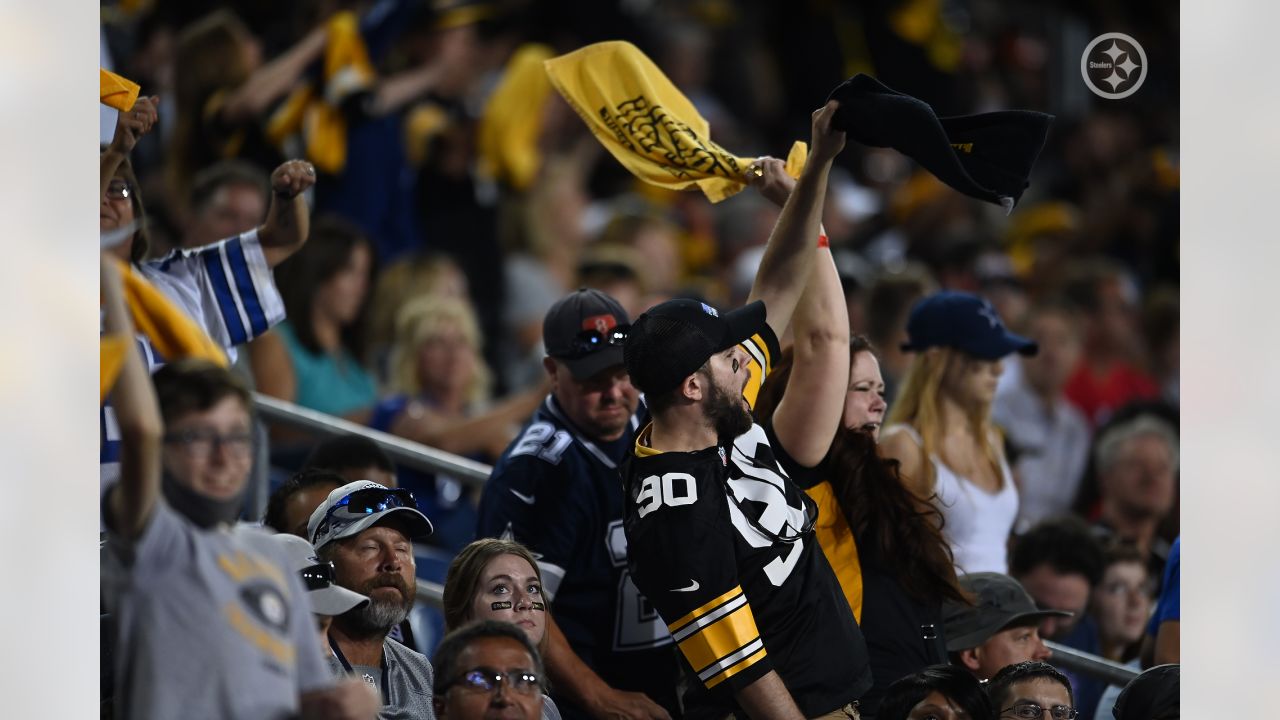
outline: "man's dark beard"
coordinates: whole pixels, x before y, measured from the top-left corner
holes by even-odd
[[[712,380],[708,385],[709,390],[704,409],[705,416],[714,429],[721,444],[728,444],[751,429],[753,422],[752,416],[743,408],[741,396],[733,397],[719,388]]]
[[[354,634],[359,635],[386,634],[393,627],[405,621],[414,603],[414,592],[399,574],[384,573],[376,576],[359,586],[351,589],[370,598],[370,603],[366,606],[352,610],[341,616],[342,623]],[[385,594],[376,597],[372,594],[374,590],[381,587],[394,587],[400,592],[403,599],[399,601],[385,598]]]

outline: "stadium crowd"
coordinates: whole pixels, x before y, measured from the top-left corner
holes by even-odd
[[[1177,718],[1180,608],[1177,7],[898,0],[875,4],[809,3],[324,0],[291,3],[123,1],[102,4],[102,66],[137,85],[104,114],[100,156],[102,256],[102,717],[133,718],[482,718],[638,720],[684,718]],[[547,78],[542,61],[608,40],[627,40],[649,56],[712,129],[716,143],[757,157],[729,179],[747,189],[720,202],[641,181]],[[974,199],[898,150],[855,142],[831,90],[859,71],[923,101],[944,117],[1022,108],[1055,116],[1014,209]],[[317,439],[255,418],[251,390],[493,466],[482,490],[446,476],[397,467],[376,444],[357,436]],[[1120,103],[1093,97],[1079,78],[1079,50],[1089,38],[1118,28],[1140,37],[1153,72],[1140,92]],[[1055,663],[1046,639],[1142,672],[1124,689]],[[412,611],[426,552],[443,559],[442,639]],[[264,518],[245,514],[253,484],[269,484]],[[796,139],[809,143],[802,170],[785,153]]]

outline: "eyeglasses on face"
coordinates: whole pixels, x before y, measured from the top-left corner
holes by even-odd
[[[1046,709],[1035,703],[1026,702],[1016,704],[1001,711],[1002,716],[1009,712],[1009,717],[1018,718],[1022,720],[1042,720],[1046,711],[1053,720],[1075,720],[1080,713],[1074,708],[1066,705],[1057,705]]]
[[[539,677],[530,670],[514,670],[503,672],[488,667],[478,667],[465,672],[450,685],[450,687],[459,687],[467,691],[492,693],[504,682],[509,690],[526,695],[532,695],[541,692],[541,682]]]
[[[110,181],[107,187],[106,196],[110,199],[116,200],[127,199],[132,195],[132,187],[126,180],[115,179]]]
[[[163,438],[166,444],[177,445],[189,456],[199,458],[208,458],[213,452],[216,446],[234,457],[244,457],[249,455],[252,444],[252,436],[249,432],[224,434],[209,430],[196,430],[192,429],[168,434]]]

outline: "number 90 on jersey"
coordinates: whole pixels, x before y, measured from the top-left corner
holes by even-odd
[[[692,474],[673,472],[666,473],[659,477],[655,475],[644,478],[636,500],[638,515],[642,518],[663,506],[673,507],[691,504],[697,501],[697,493],[695,480]]]

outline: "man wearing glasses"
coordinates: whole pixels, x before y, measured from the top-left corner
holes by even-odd
[[[998,712],[997,718],[1023,720],[1076,720],[1079,714],[1074,705],[1074,699],[1070,683],[1066,676],[1050,665],[1035,661],[1026,661],[1004,667],[989,683],[986,690],[993,706]]]
[[[368,597],[369,604],[335,617],[327,637],[332,651],[330,666],[337,672],[363,679],[377,690],[383,702],[379,720],[406,720],[432,717],[432,668],[426,657],[388,637],[388,633],[408,616],[414,602],[415,572],[413,541],[431,535],[432,523],[417,509],[414,495],[406,489],[392,489],[364,479],[338,487],[313,511],[306,530],[320,560],[333,563],[336,584]]]
[[[523,631],[511,624],[492,620],[484,620],[464,627],[451,633],[442,640],[434,657],[437,674],[434,704],[437,720],[482,720],[489,717],[498,717],[510,720],[534,720],[543,716],[545,683],[542,662],[536,649]]]
[[[242,505],[251,462],[249,393],[229,371],[202,360],[178,360],[154,375],[154,394],[136,349],[130,348],[124,376],[113,392],[125,427],[122,479],[105,494],[102,507],[109,540],[103,551],[103,587],[115,626],[115,689],[116,716],[133,718],[278,717],[372,718],[358,709],[365,689],[353,682],[337,682],[323,661],[302,579],[288,571],[288,557],[269,535],[256,528],[235,524]],[[107,314],[107,329],[116,331],[114,316],[126,311],[118,298]],[[119,298],[118,285],[109,295]]]
[[[554,602],[554,622],[548,614],[546,662],[559,710],[569,720],[597,717],[662,720],[677,709],[675,693],[678,672],[670,633],[633,584],[626,566],[627,548],[622,526],[623,496],[618,469],[645,411],[623,365],[622,348],[630,322],[627,313],[615,299],[597,290],[582,288],[558,300],[547,313],[543,323],[544,366],[552,385],[550,394],[496,464],[482,495],[477,537],[503,537],[523,543],[538,555],[546,596]]]

